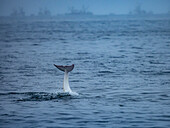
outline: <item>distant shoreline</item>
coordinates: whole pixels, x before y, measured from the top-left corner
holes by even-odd
[[[163,19],[167,20],[165,19],[170,19],[170,14],[152,14],[142,15],[128,14],[114,15],[116,14],[104,15],[70,15],[62,14],[64,15],[48,16],[0,16],[0,20],[22,20],[20,21],[25,20],[55,20],[60,21],[67,20],[65,21],[70,20],[72,21],[77,20],[81,21],[92,20],[127,20],[125,19],[132,20],[154,20]]]

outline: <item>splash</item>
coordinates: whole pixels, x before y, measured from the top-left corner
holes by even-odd
[[[12,99],[10,100],[17,101],[50,101],[48,100],[56,101],[64,99],[73,99],[78,98],[78,96],[77,98],[78,94],[74,92],[68,93],[70,92],[58,92],[54,93],[44,92],[0,92],[0,98],[5,97],[11,97],[12,95]]]

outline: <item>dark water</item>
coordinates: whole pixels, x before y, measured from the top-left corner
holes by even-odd
[[[20,22],[12,21],[0,22],[0,127],[55,127],[59,128],[76,127],[92,127],[99,128],[108,127],[123,128],[121,127],[136,128],[153,127],[166,128],[170,128],[170,20],[113,20],[111,21],[18,21]],[[73,91],[80,93],[76,97],[62,92],[63,72],[56,69],[53,65],[54,63],[68,65],[75,64],[75,68],[70,74],[70,85]]]

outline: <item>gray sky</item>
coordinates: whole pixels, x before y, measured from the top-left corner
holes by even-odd
[[[83,5],[84,6],[89,8],[87,9],[95,14],[108,14],[112,13],[119,14],[125,14],[134,9],[137,5],[141,5],[141,8],[146,10],[147,11],[152,11],[155,13],[165,13],[169,11],[170,11],[170,0],[0,0],[0,15],[9,15],[12,11],[13,10],[18,8],[21,7],[25,10],[26,14],[29,15],[33,13],[36,14],[38,13],[40,9],[42,9],[46,8],[50,10],[53,15],[56,14],[61,14],[69,12],[69,8],[72,7],[73,7],[76,9],[81,9]]]

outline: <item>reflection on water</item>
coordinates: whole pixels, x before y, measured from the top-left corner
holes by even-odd
[[[170,125],[170,85],[170,29],[170,20],[113,20],[111,21],[29,21],[11,22],[13,21],[0,22],[0,79],[1,83],[0,88],[0,110],[0,125],[4,127],[88,127],[160,127],[168,128]],[[66,93],[62,93],[63,73],[56,69],[53,64],[69,65],[75,63],[75,68],[70,74],[70,85],[73,91],[79,93],[78,97]]]

